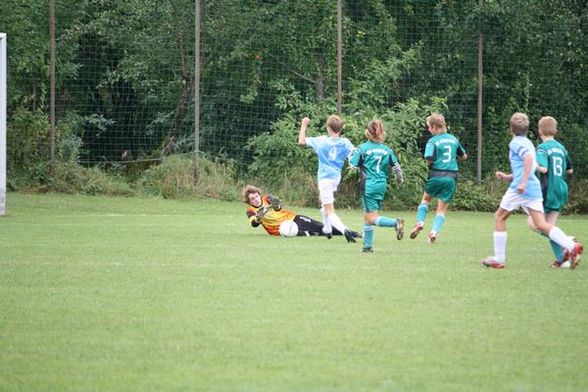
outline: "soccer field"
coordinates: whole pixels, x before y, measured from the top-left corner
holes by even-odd
[[[552,256],[547,240],[529,231],[521,214],[510,219],[506,270],[486,270],[478,261],[492,253],[493,214],[451,212],[435,245],[428,245],[425,236],[397,241],[393,230],[375,229],[375,254],[360,254],[361,244],[347,244],[343,238],[273,238],[248,226],[244,204],[205,200],[182,201],[54,195],[8,194],[8,215],[0,219],[0,391],[117,391],[121,390],[306,391],[588,391],[588,284],[588,259],[574,271],[548,269]],[[560,227],[588,243],[588,216],[561,216]],[[339,211],[345,223],[361,230],[361,211]],[[405,217],[410,228],[414,220],[414,211],[386,214]],[[319,210],[301,209],[317,219]]]

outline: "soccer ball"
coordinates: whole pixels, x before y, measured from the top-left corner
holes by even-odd
[[[298,233],[298,226],[294,221],[290,220],[281,223],[279,229],[280,235],[284,237],[296,237]]]

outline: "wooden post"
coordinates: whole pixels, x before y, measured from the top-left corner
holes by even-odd
[[[197,185],[200,181],[201,176],[200,169],[200,40],[201,18],[200,12],[201,8],[200,0],[195,0],[195,52],[194,56],[195,60],[194,77],[194,144],[195,148],[194,163],[195,164],[194,171],[194,184]]]
[[[482,179],[482,160],[483,138],[482,122],[483,116],[483,36],[482,27],[480,21],[479,29],[477,53],[478,61],[477,70],[478,68],[478,76],[477,74],[478,84],[477,109],[477,183],[480,184]],[[481,9],[483,5],[483,0],[479,0],[479,5]]]
[[[342,0],[337,0],[337,112],[340,116],[342,112],[343,93],[342,82],[342,56],[343,58],[342,49]]]
[[[50,33],[50,171],[53,175],[55,166],[56,130],[55,105],[56,75],[56,35],[55,0],[50,0],[49,4],[50,6],[50,27],[49,25]]]

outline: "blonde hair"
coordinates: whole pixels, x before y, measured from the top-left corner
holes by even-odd
[[[539,120],[538,125],[539,131],[543,134],[547,136],[553,136],[558,132],[557,127],[557,122],[554,117],[548,116],[544,116]]]
[[[260,189],[252,185],[247,185],[243,188],[242,193],[242,198],[243,202],[248,204],[250,203],[249,199],[249,195],[252,194],[256,193],[260,195],[261,195],[261,193]]]
[[[526,135],[529,129],[529,120],[527,115],[523,113],[517,112],[512,115],[510,119],[510,129],[513,134],[519,136]]]
[[[344,125],[344,121],[337,115],[330,115],[327,120],[326,125],[327,129],[335,133],[339,133],[341,132]]]
[[[444,116],[438,113],[432,113],[431,115],[426,118],[426,125],[430,127],[432,127],[436,129],[441,129],[441,130],[446,132],[447,128]]]
[[[365,135],[368,140],[378,143],[382,143],[386,139],[386,135],[382,121],[378,119],[375,119],[370,122],[367,127],[365,131]]]

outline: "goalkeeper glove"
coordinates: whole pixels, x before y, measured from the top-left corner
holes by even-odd
[[[272,208],[277,211],[281,209],[282,208],[281,201],[278,197],[269,195],[269,202]]]
[[[395,181],[400,183],[401,185],[404,181],[404,177],[403,172],[401,168],[400,164],[396,163],[392,168],[393,171],[395,176]]]
[[[255,221],[258,223],[260,223],[263,218],[267,213],[269,209],[269,206],[264,206],[257,211],[255,215]]]

